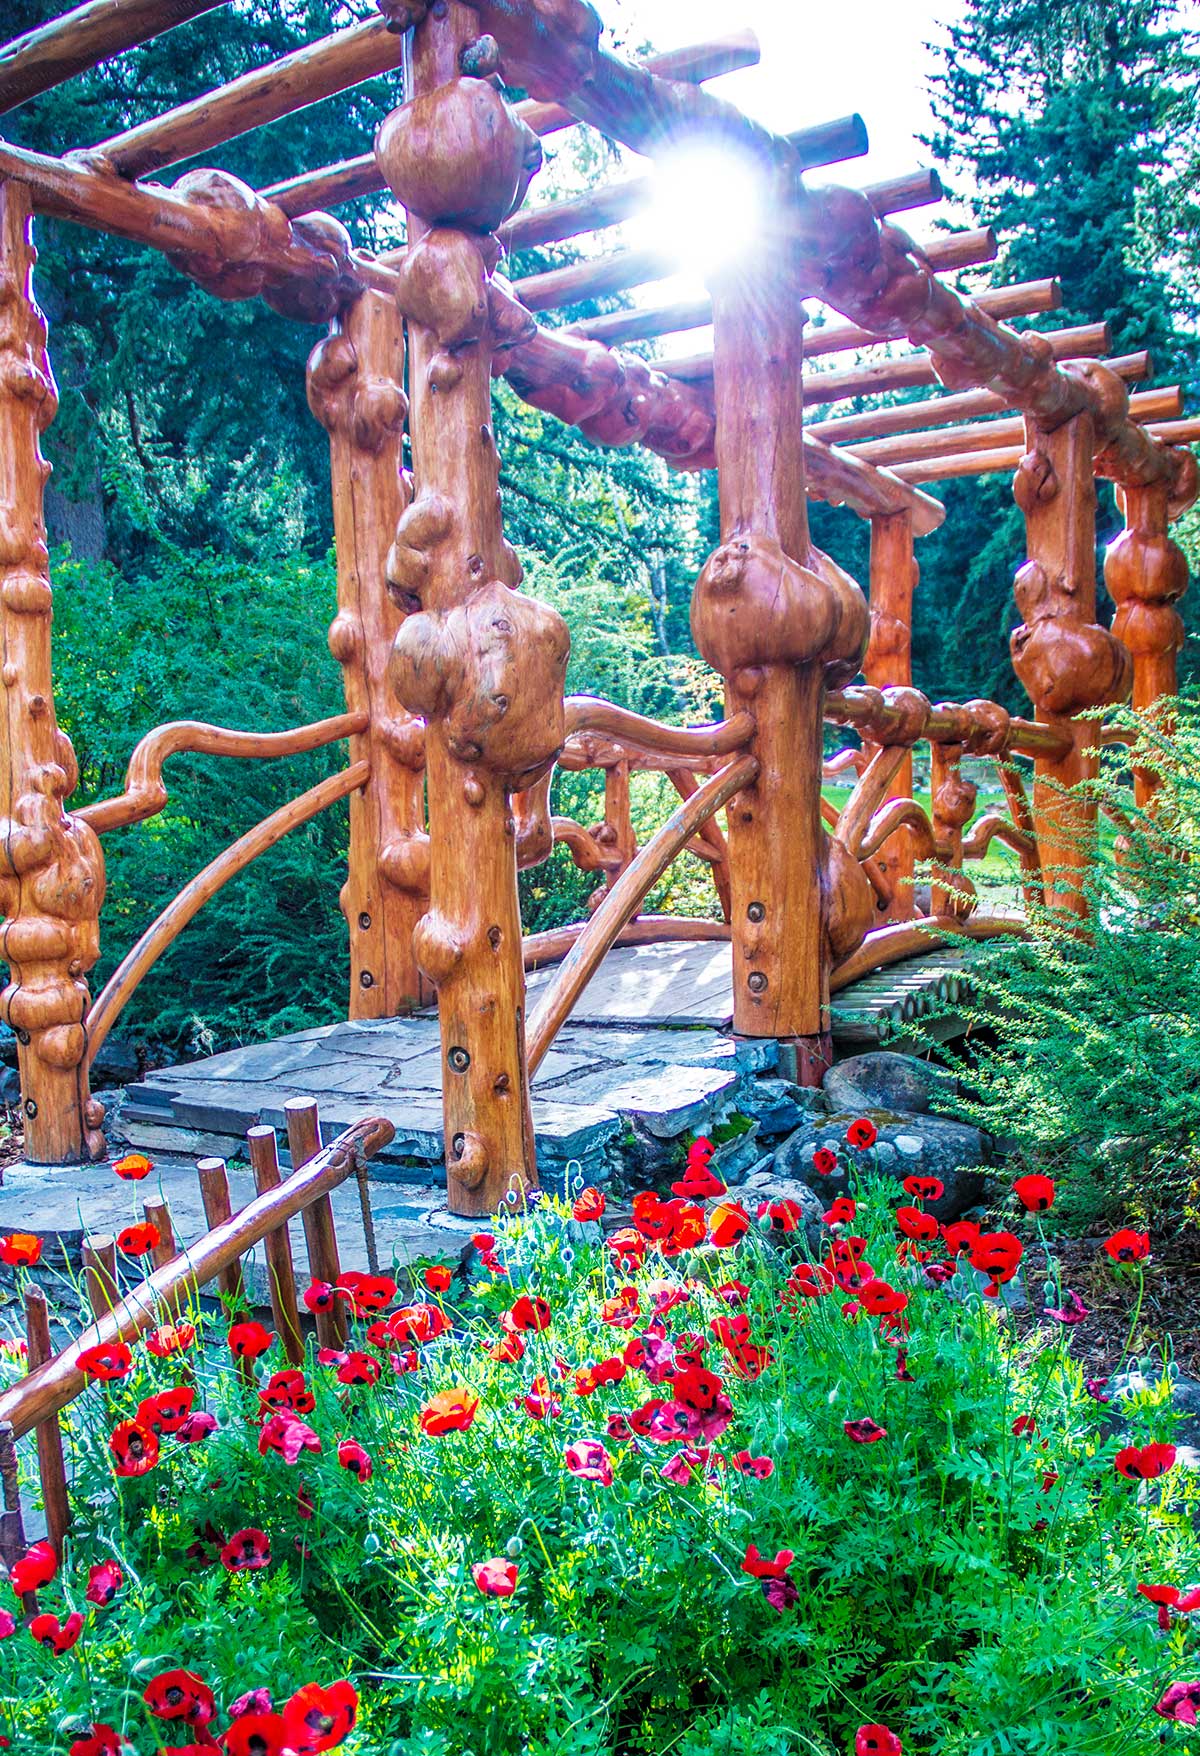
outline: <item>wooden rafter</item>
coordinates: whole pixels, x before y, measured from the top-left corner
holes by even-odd
[[[1012,444],[978,452],[962,452],[928,460],[897,464],[890,473],[910,484],[944,481],[965,476],[1013,472],[1020,463],[1024,450],[1023,444]],[[1190,418],[1150,423],[1139,429],[1149,441],[1159,446],[1182,446],[1200,443],[1200,418]]]
[[[865,460],[887,467],[973,451],[983,451],[1020,443],[1024,436],[1023,421],[1018,418],[995,420],[983,419],[924,432],[906,431],[867,441],[853,448],[856,455]],[[1129,402],[1129,415],[1140,423],[1164,421],[1182,413],[1183,399],[1181,387],[1176,385],[1133,394]]]
[[[191,19],[224,4],[226,0],[86,0],[88,2],[0,47],[0,112],[7,111],[56,86],[80,72],[123,53]]]

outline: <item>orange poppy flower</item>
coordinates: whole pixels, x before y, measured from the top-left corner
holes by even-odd
[[[478,1398],[467,1387],[460,1385],[437,1393],[429,1399],[420,1412],[419,1421],[421,1431],[431,1436],[439,1436],[450,1432],[465,1431],[473,1423],[478,1407]]]

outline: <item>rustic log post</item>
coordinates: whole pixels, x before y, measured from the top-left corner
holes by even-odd
[[[36,1442],[39,1476],[49,1539],[58,1555],[62,1555],[63,1543],[72,1523],[62,1434],[59,1415],[55,1412],[37,1425]],[[25,1291],[26,1326],[29,1370],[34,1371],[53,1356],[53,1348],[46,1295],[40,1287],[30,1286]]]
[[[1071,737],[1072,747],[1062,758],[1036,758],[1033,805],[1048,906],[1066,909],[1082,917],[1088,912],[1082,881],[1092,855],[1096,828],[1096,804],[1070,789],[1097,773],[1099,727],[1095,720],[1075,718],[1081,711],[1126,698],[1132,678],[1132,663],[1124,645],[1096,622],[1094,419],[1086,410],[1050,430],[1026,420],[1026,451],[1017,468],[1013,495],[1025,516],[1028,560],[1015,576],[1014,593],[1023,621],[1010,636],[1014,668],[1034,703],[1038,720]]]
[[[115,1237],[107,1234],[92,1234],[83,1240],[81,1256],[88,1302],[94,1317],[98,1318],[110,1311],[120,1298]]]
[[[630,779],[630,761],[622,758],[604,769],[604,819],[592,832],[599,845],[619,863],[604,872],[604,880],[588,898],[588,912],[594,912],[635,857],[638,850],[632,822]]]
[[[77,784],[77,768],[70,740],[57,727],[51,682],[51,598],[42,499],[47,470],[38,439],[54,414],[58,401],[46,351],[46,326],[31,292],[30,196],[21,185],[0,180],[0,630],[3,642],[0,718],[0,791],[4,815],[0,828],[0,954],[9,965],[11,979],[0,996],[0,1015],[17,1033],[26,1157],[40,1163],[69,1162],[104,1154],[103,1107],[89,1096],[85,1054],[89,995],[85,977],[99,955],[98,918],[104,890],[103,862],[97,837],[89,827],[64,813],[63,803]]]
[[[403,320],[392,299],[367,290],[348,305],[310,357],[308,379],[309,406],[329,432],[339,607],[329,632],[330,649],[342,667],[348,709],[368,714],[367,730],[350,740],[350,761],[369,760],[370,780],[350,801],[349,873],[340,898],[350,934],[350,1018],[397,1016],[433,996],[423,992],[412,945],[414,927],[427,906],[428,856],[424,831],[423,740],[420,723],[395,708],[387,684],[387,662],[404,613],[388,596],[384,573],[388,550],[411,493],[400,450],[408,402],[401,388],[404,368]]]
[[[207,1224],[210,1231],[228,1222],[233,1217],[226,1161],[218,1157],[198,1159],[196,1167]],[[230,1311],[235,1311],[247,1304],[240,1261],[235,1261],[219,1273],[218,1280],[219,1291]]]
[[[1187,588],[1189,573],[1187,558],[1169,534],[1171,493],[1167,480],[1143,486],[1129,486],[1117,491],[1125,516],[1125,528],[1107,547],[1104,564],[1105,584],[1118,609],[1111,629],[1129,651],[1133,661],[1133,707],[1141,712],[1152,708],[1159,699],[1177,694],[1177,656],[1185,638],[1182,620],[1174,606]],[[1139,807],[1148,803],[1158,785],[1152,772],[1141,767],[1134,770],[1135,798]]]
[[[397,637],[390,675],[402,705],[426,720],[427,797],[431,844],[430,907],[414,935],[418,965],[437,989],[443,1056],[443,1107],[449,1204],[463,1215],[492,1212],[511,1185],[536,1183],[535,1151],[525,1054],[525,995],[512,797],[544,776],[564,741],[563,683],[570,638],[558,613],[516,592],[521,567],[502,533],[490,383],[494,351],[527,333],[528,324],[491,278],[498,251],[493,233],[519,203],[541,155],[536,139],[486,80],[459,76],[460,54],[480,35],[474,10],[452,0],[418,23],[412,38],[412,99],[385,120],[375,142],[381,170],[408,212],[409,246],[398,274],[398,302],[409,319],[414,500],[398,524],[387,575],[409,614]]]
[[[862,669],[867,683],[878,688],[912,684],[912,605],[919,574],[911,511],[906,509],[893,513],[873,515],[870,521],[870,638]],[[875,858],[893,896],[885,918],[896,920],[910,919],[914,913],[913,890],[914,856],[911,838],[904,828],[889,838]],[[889,786],[888,797],[910,798],[913,790],[913,761],[909,750]]]
[[[341,1270],[331,1198],[327,1194],[319,1197],[304,1209],[302,1216],[306,1240],[310,1280],[336,1284]],[[318,1108],[315,1098],[305,1097],[286,1100],[284,1106],[286,1130],[293,1171],[310,1162],[321,1150]],[[319,1311],[314,1315],[319,1346],[337,1349],[345,1348],[348,1332],[345,1304],[338,1301],[330,1311]]]
[[[798,1077],[817,1084],[830,1055],[828,987],[831,924],[842,885],[862,878],[831,848],[821,820],[824,693],[828,671],[836,683],[855,675],[867,640],[867,606],[856,584],[811,544],[808,530],[802,429],[804,312],[795,290],[800,283],[788,243],[772,236],[751,259],[738,261],[713,279],[714,379],[721,543],[701,572],[693,597],[692,626],[697,648],[725,680],[728,715],[750,709],[757,723],[748,751],[758,759],[758,776],[728,807],[735,1030],[743,1034],[791,1040]]]
[[[269,1282],[269,1294],[276,1328],[289,1363],[296,1367],[303,1363],[305,1351],[297,1301],[294,1269],[288,1225],[286,1221],[266,1234],[263,1241]],[[279,1187],[281,1181],[276,1133],[273,1127],[258,1124],[247,1130],[249,1154],[258,1194],[263,1196]]]

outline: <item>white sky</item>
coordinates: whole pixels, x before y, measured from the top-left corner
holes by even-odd
[[[747,0],[737,9],[724,0],[596,0],[605,24],[624,30],[662,50],[749,28],[758,34],[762,51],[760,64],[711,82],[709,87],[776,131],[787,132],[858,111],[867,124],[872,149],[865,158],[844,163],[835,174],[844,183],[867,183],[906,173],[928,163],[928,155],[915,138],[932,121],[926,83],[935,63],[925,43],[943,35],[942,27],[963,14],[965,0],[841,0],[841,5],[805,4],[800,0]]]

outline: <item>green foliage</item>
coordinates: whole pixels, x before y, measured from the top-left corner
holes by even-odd
[[[182,1664],[208,1681],[223,1708],[249,1688],[271,1688],[278,1703],[303,1682],[350,1676],[364,1699],[346,1756],[668,1756],[847,1756],[859,1725],[887,1722],[916,1756],[1141,1756],[1168,1729],[1151,1708],[1170,1682],[1194,1675],[1194,1632],[1181,1617],[1163,1639],[1136,1583],[1195,1579],[1200,1485],[1181,1467],[1141,1490],[1113,1470],[1118,1444],[1057,1332],[1017,1336],[998,1301],[932,1286],[914,1259],[896,1261],[895,1185],[874,1175],[869,1154],[860,1162],[857,1222],[866,1249],[907,1302],[903,1326],[866,1315],[837,1285],[815,1300],[788,1293],[792,1238],[750,1232],[740,1245],[619,1267],[598,1233],[553,1199],[497,1222],[498,1251],[437,1301],[382,1332],[356,1322],[349,1355],[305,1362],[311,1398],[291,1392],[316,1441],[293,1465],[259,1444],[260,1390],[284,1362],[277,1340],[245,1380],[228,1359],[219,1323],[191,1367],[197,1400],[218,1424],[192,1444],[162,1434],[160,1458],[147,1474],[113,1480],[108,1433],[149,1397],[180,1382],[180,1362],[137,1348],[129,1378],[89,1389],[69,1410],[76,1521],[60,1580],[42,1593],[43,1606],[65,1614],[93,1561],[115,1555],[126,1577],[117,1603],[90,1616],[75,1656],[56,1659],[19,1634],[0,1644],[0,1724],[16,1750],[63,1753],[65,1723],[98,1720],[123,1729],[137,1756],[189,1740],[190,1728],[151,1723],[139,1697],[155,1674]],[[218,1542],[247,1527],[266,1534],[271,1560],[260,1572],[227,1573],[214,1557]],[[780,1608],[742,1565],[751,1543],[765,1556],[792,1551]],[[478,1400],[463,1429],[429,1433],[419,1418],[436,1392]],[[1128,1413],[1134,1442],[1169,1438],[1174,1416],[1165,1395]],[[572,1473],[566,1448],[602,1440],[612,1480]],[[517,1569],[512,1596],[485,1596],[471,1569],[494,1558]],[[629,1329],[604,1321],[603,1300],[634,1286],[641,1308]],[[374,1463],[368,1480],[339,1465],[338,1442],[353,1436]],[[613,1360],[615,1381],[583,1393],[574,1374],[594,1360]],[[524,1293],[548,1301],[548,1327],[534,1328],[513,1304]],[[869,1416],[887,1430],[877,1443],[853,1444],[845,1424]],[[763,1462],[758,1476],[723,1462],[745,1451]],[[496,1345],[515,1331],[520,1358],[496,1358]],[[700,1374],[671,1355],[705,1350]],[[376,1385],[360,1363],[370,1354],[383,1365]]]
[[[1124,755],[1084,790],[1104,813],[1116,813],[1123,832],[1118,843],[1102,835],[1083,885],[1095,931],[1080,933],[1074,917],[1055,909],[1033,909],[1028,940],[996,940],[976,952],[971,969],[984,1003],[977,1020],[997,1033],[995,1047],[982,1047],[960,1072],[973,1098],[968,1112],[984,1126],[1009,1140],[1029,1167],[1048,1171],[1062,1181],[1064,1212],[1078,1220],[1132,1211],[1148,1221],[1175,1221],[1200,1207],[1200,728],[1200,704],[1186,698],[1152,719],[1121,710],[1107,715],[1136,738],[1129,760],[1156,771],[1162,782],[1150,812],[1133,810]]]

